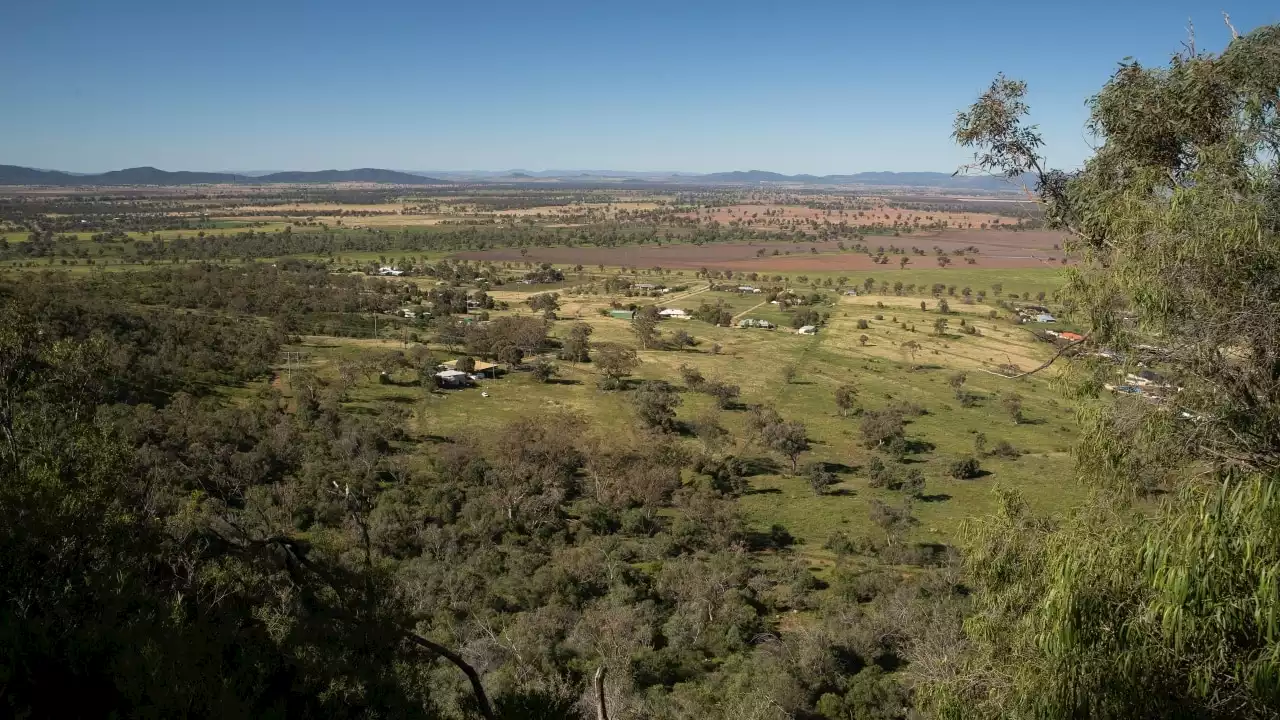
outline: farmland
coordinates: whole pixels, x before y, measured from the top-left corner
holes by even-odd
[[[631,380],[681,383],[680,366],[693,367],[704,376],[741,387],[741,405],[764,404],[807,424],[813,449],[806,458],[840,468],[840,482],[827,494],[815,495],[803,478],[790,476],[749,433],[745,410],[717,410],[712,399],[682,387],[677,417],[689,426],[712,412],[734,440],[733,451],[774,470],[754,475],[738,503],[760,530],[779,524],[799,540],[798,551],[820,565],[834,562],[834,554],[823,546],[837,530],[857,531],[867,516],[872,498],[894,502],[897,492],[869,487],[865,469],[877,453],[862,446],[858,416],[841,416],[832,398],[839,385],[853,384],[869,410],[906,402],[928,411],[908,423],[908,437],[927,450],[912,454],[909,463],[925,470],[926,485],[913,538],[949,544],[965,518],[990,512],[994,482],[1021,489],[1037,509],[1052,513],[1070,507],[1082,497],[1070,480],[1072,461],[1068,452],[1075,439],[1073,408],[1051,392],[1048,378],[1034,377],[1017,383],[986,372],[1006,363],[1032,368],[1050,354],[1050,348],[1004,316],[992,319],[993,305],[966,305],[946,316],[954,329],[962,321],[980,328],[981,335],[932,334],[937,310],[921,311],[919,297],[863,295],[835,300],[827,327],[811,338],[789,332],[717,327],[695,321],[665,320],[662,331],[687,330],[699,344],[684,350],[638,350],[640,363]],[[463,432],[490,432],[514,418],[558,409],[583,414],[593,429],[630,432],[633,412],[625,393],[599,391],[600,372],[589,363],[560,363],[557,382],[543,383],[527,372],[513,372],[471,389],[423,394],[405,369],[389,385],[365,381],[352,390],[353,402],[364,406],[414,408],[412,426],[421,436],[451,436]],[[636,344],[629,322],[600,316],[598,310],[626,297],[568,297],[551,333],[563,336],[574,322],[591,326],[593,342]],[[390,329],[385,340],[308,337],[291,350],[307,355],[307,368],[336,379],[338,362],[363,352],[407,350]],[[976,480],[957,480],[946,475],[948,462],[973,452],[974,438],[982,432],[992,445],[1003,439],[1020,451],[1020,457],[984,460],[985,476]],[[737,312],[760,304],[759,297],[704,291],[668,305],[688,306],[727,300]],[[959,406],[949,380],[957,372],[968,373],[965,387],[981,400],[966,409]],[[1023,396],[1023,420],[1015,425],[999,400],[1013,392]],[[518,308],[532,292],[496,294]],[[921,347],[909,358],[903,347],[914,340]],[[786,367],[794,368],[797,378],[788,383],[782,376]],[[779,317],[777,311],[747,313],[753,317]],[[432,348],[443,357],[457,355],[439,346]]]
[[[1018,201],[712,189],[679,191],[337,187],[237,189],[16,193],[1,201],[0,297],[39,343],[65,338],[38,362],[71,363],[58,377],[98,372],[146,383],[103,400],[101,414],[146,479],[174,463],[213,470],[169,500],[199,514],[217,506],[275,533],[321,549],[351,527],[368,528],[367,561],[397,568],[423,633],[496,657],[488,681],[504,694],[517,632],[566,637],[618,622],[650,622],[675,638],[681,621],[703,630],[649,652],[656,671],[625,676],[615,701],[635,717],[705,716],[710,706],[691,696],[730,662],[754,662],[753,639],[770,634],[792,641],[829,631],[876,667],[864,680],[900,698],[898,633],[922,633],[925,614],[901,612],[901,604],[928,601],[960,618],[962,591],[948,588],[966,521],[998,511],[1001,491],[1016,491],[1032,512],[1063,519],[1086,498],[1073,477],[1077,406],[1054,391],[1057,366],[1017,380],[1007,376],[1039,366],[1062,347],[1018,308],[1051,306],[1070,258],[1059,249],[1060,236],[1036,228]],[[544,615],[587,602],[601,615]],[[635,595],[604,610],[596,596],[603,592]],[[867,620],[834,627],[824,618],[851,614]],[[681,310],[688,319],[659,319],[658,309]],[[442,695],[461,705],[466,692],[454,686]],[[740,221],[752,206],[770,223]],[[891,634],[864,638],[865,628],[884,626]],[[634,620],[649,606],[660,620]]]

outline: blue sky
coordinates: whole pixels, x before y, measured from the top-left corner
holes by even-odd
[[[967,156],[948,140],[952,119],[1000,71],[1029,81],[1034,118],[1044,130],[1051,164],[1072,167],[1088,154],[1083,102],[1127,55],[1156,64],[1178,49],[1192,18],[1202,47],[1219,50],[1230,37],[1221,20],[1222,2],[1167,0],[1044,2],[718,2],[430,2],[419,0],[276,2],[11,1],[0,6],[0,163],[88,172],[141,165],[175,169],[318,169],[374,166],[401,169],[610,169],[708,171],[755,169],[822,174],[879,170],[951,170]],[[1233,0],[1228,9],[1240,31],[1280,20],[1280,2]]]

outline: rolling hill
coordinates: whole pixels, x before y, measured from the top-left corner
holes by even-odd
[[[372,168],[362,168],[350,170],[329,170],[309,172],[301,171],[278,172],[255,178],[254,182],[283,183],[320,183],[353,182],[392,184],[448,184],[449,181],[396,171]]]
[[[370,168],[305,172],[298,171],[278,172],[256,177],[230,173],[166,171],[151,167],[138,167],[96,174],[80,175],[51,170],[42,170],[10,165],[0,165],[0,185],[106,186],[119,185],[173,185],[241,183],[246,184],[279,183],[321,183],[354,182],[392,184],[447,184],[448,181],[395,171]]]
[[[1013,191],[1020,186],[992,176],[956,176],[940,172],[868,172],[817,176],[810,174],[789,175],[761,170],[720,172],[700,175],[617,171],[536,171],[514,170],[502,174],[454,172],[445,174],[448,179],[386,169],[364,168],[347,170],[285,171],[254,173],[167,171],[151,167],[139,167],[94,174],[79,174],[0,164],[0,185],[93,186],[124,185],[148,185],[167,186],[197,184],[339,183],[344,182],[414,185],[435,185],[463,181],[498,182],[549,180],[581,182],[585,179],[612,180],[644,180],[667,183],[721,185],[789,184],[935,188],[952,190]]]
[[[758,170],[713,173],[699,176],[696,181],[727,184],[786,183],[837,185],[856,185],[898,187],[925,187],[955,189],[990,190],[1012,190],[1019,186],[1000,177],[988,176],[954,176],[950,173],[932,172],[866,172],[853,174],[816,176],[808,174],[790,175]],[[1025,182],[1032,185],[1032,180],[1028,177]]]

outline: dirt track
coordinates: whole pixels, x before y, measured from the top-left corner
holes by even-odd
[[[877,267],[866,254],[838,251],[836,242],[801,241],[797,242],[774,242],[695,245],[627,246],[613,248],[579,247],[529,248],[523,257],[518,249],[510,248],[458,253],[452,257],[472,260],[569,264],[673,268],[671,269],[702,268],[742,270],[823,271],[870,269]],[[1044,231],[977,231],[957,230],[931,234],[918,233],[899,237],[870,236],[864,241],[873,248],[880,246],[917,247],[929,254],[923,257],[908,255],[914,268],[935,267],[933,248],[938,247],[948,252],[971,246],[978,248],[976,258],[979,267],[1008,268],[1041,267],[1051,264],[1049,258],[1061,258],[1062,252],[1053,248],[1064,240],[1062,234]],[[756,257],[761,248],[765,250],[764,257]],[[810,253],[810,248],[816,249],[819,254]],[[896,266],[897,258],[890,260]]]

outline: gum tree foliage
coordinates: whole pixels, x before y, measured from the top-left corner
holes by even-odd
[[[846,383],[839,386],[836,390],[834,395],[835,403],[841,416],[846,415],[856,407],[858,392],[857,388],[851,384]]]
[[[578,322],[571,327],[567,337],[562,342],[562,346],[558,354],[559,359],[574,362],[585,362],[589,360],[589,353],[591,349],[590,337],[594,329],[586,323]]]
[[[644,381],[635,390],[633,401],[638,417],[648,428],[664,431],[676,430],[676,409],[680,403],[680,396],[669,384],[659,381]]]
[[[772,423],[764,427],[761,431],[762,440],[767,447],[785,458],[790,462],[792,475],[796,474],[799,456],[810,449],[806,427],[801,421],[782,421]]]
[[[621,379],[629,375],[641,363],[634,350],[625,346],[614,343],[600,343],[595,346],[594,362],[596,366],[607,381],[614,387],[620,387]]]
[[[1132,354],[1139,344],[1151,346],[1159,364],[1178,378],[1182,391],[1165,403],[1087,399],[1114,370],[1084,359],[1071,362],[1064,387],[1083,399],[1083,432],[1077,452],[1079,477],[1094,490],[1094,501],[1058,524],[1036,516],[1015,492],[1002,491],[999,511],[968,533],[965,570],[975,601],[963,635],[945,652],[921,652],[911,659],[921,702],[940,717],[1273,717],[1280,699],[1280,312],[1280,27],[1270,25],[1233,40],[1220,55],[1186,50],[1157,68],[1125,60],[1089,105],[1097,150],[1080,172],[1062,173],[1046,167],[1036,126],[1027,124],[1026,84],[1000,76],[955,123],[955,138],[976,151],[975,167],[1017,179],[1029,173],[1051,224],[1070,233],[1066,249],[1084,257],[1082,266],[1070,269],[1062,297],[1093,345]]]

